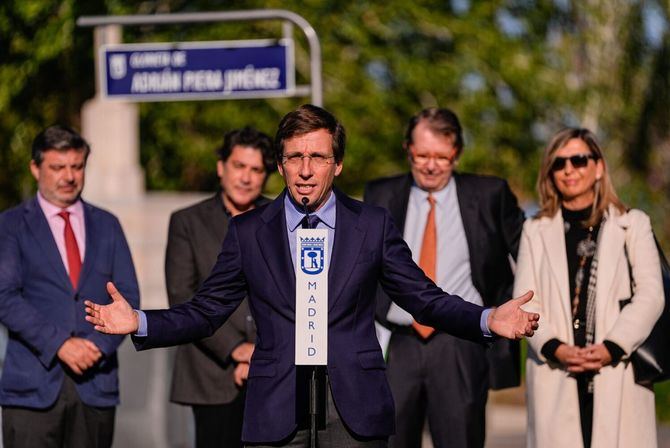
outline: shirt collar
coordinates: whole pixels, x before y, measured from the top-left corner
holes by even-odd
[[[440,190],[431,193],[437,204],[444,204],[447,200],[448,196],[454,191],[455,187],[455,183],[452,176],[446,186]],[[413,181],[412,188],[414,193],[419,199],[424,200],[428,198],[429,193],[421,188]]]
[[[305,215],[303,210],[292,200],[290,194],[287,189],[284,199],[284,203],[287,225],[290,231],[293,232],[300,224]],[[310,214],[316,216],[329,228],[334,229],[336,220],[336,198],[334,192],[331,190],[329,197],[321,208]]]
[[[79,216],[83,216],[83,205],[81,199],[79,199],[73,204],[64,209],[57,206],[51,203],[42,196],[39,190],[37,194],[37,199],[40,207],[45,215],[49,218],[56,216],[63,210],[68,211],[72,215]]]

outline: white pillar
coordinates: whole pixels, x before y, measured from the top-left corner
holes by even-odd
[[[139,118],[138,105],[130,102],[104,99],[100,93],[98,66],[96,62],[96,96],[84,104],[81,111],[82,134],[91,145],[91,153],[86,170],[86,181],[83,198],[114,213],[120,220],[130,247],[139,281],[142,309],[167,307],[163,270],[168,218],[171,211],[193,201],[179,195],[160,193],[146,194],[139,154]],[[188,446],[190,413],[188,408],[169,404],[169,386],[172,361],[168,350],[153,350],[148,353],[136,353],[128,340],[118,350],[120,368],[121,404],[117,410],[114,447],[139,446],[155,447]],[[95,58],[97,62],[100,45],[121,43],[121,26],[106,26],[95,28]]]
[[[93,149],[87,165],[84,198],[92,202],[105,205],[140,201],[144,195],[144,175],[140,166],[139,149],[139,113],[137,104],[115,100],[111,101],[102,98],[99,91],[99,77],[97,60],[99,56],[98,50],[101,45],[121,43],[121,26],[96,27],[95,33],[96,85],[97,89],[96,96],[84,104],[81,111],[82,133]]]

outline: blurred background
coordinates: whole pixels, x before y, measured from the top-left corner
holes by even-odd
[[[348,134],[345,168],[337,183],[346,193],[360,197],[364,183],[375,177],[394,174],[407,169],[401,143],[407,118],[422,108],[437,105],[453,109],[462,120],[466,139],[460,169],[506,177],[525,208],[532,209],[536,196],[534,188],[542,148],[553,133],[565,125],[584,126],[596,132],[606,152],[617,190],[627,205],[647,211],[667,254],[670,244],[670,0],[510,0],[506,1],[442,0],[331,1],[327,0],[238,1],[190,0],[133,1],[127,0],[3,0],[0,4],[0,211],[34,194],[35,186],[28,170],[31,140],[43,128],[58,121],[82,128],[81,108],[95,93],[93,30],[75,26],[79,16],[219,11],[275,7],[295,11],[312,24],[321,40],[325,106],[343,122]],[[150,307],[166,306],[162,267],[169,211],[193,202],[217,187],[214,150],[225,132],[250,123],[273,136],[280,117],[310,98],[281,99],[139,103],[139,163],[147,196],[140,215],[117,202],[97,201],[118,214],[130,241],[142,285],[143,302]],[[157,416],[153,446],[189,446],[189,414],[167,403],[171,351],[158,351],[137,356],[126,343],[122,352],[122,406],[116,421],[128,436],[117,435],[117,446],[143,446],[129,427],[149,424],[141,416]],[[274,38],[282,34],[278,20],[240,23],[125,27],[121,37],[125,43]],[[309,83],[309,60],[306,39],[296,31],[296,83]],[[656,386],[659,421],[670,421],[670,385]],[[522,404],[522,391],[495,398],[504,406]],[[267,185],[270,197],[281,190],[282,181],[276,174]]]

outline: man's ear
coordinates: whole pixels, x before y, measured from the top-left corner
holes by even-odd
[[[217,175],[220,178],[222,178],[224,174],[225,170],[224,163],[222,160],[218,160],[216,165]]]
[[[40,170],[38,165],[37,164],[34,160],[30,160],[29,166],[31,173],[37,182],[38,181],[39,181],[40,174]]]
[[[336,162],[336,167],[334,175],[335,177],[339,176],[342,171],[343,167],[343,161],[339,161],[341,162]]]

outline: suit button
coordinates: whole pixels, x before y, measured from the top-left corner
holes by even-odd
[[[79,294],[77,292],[74,297],[75,302],[78,302],[80,298]]]
[[[70,332],[70,337],[74,337],[75,336],[75,332],[73,331]]]

